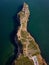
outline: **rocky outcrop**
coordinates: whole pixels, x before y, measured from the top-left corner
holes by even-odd
[[[20,53],[18,59],[20,59],[19,61],[22,60],[20,59],[23,54],[23,60],[24,58],[28,58],[29,60],[32,61],[33,63],[32,65],[47,65],[44,59],[43,59],[41,55],[41,52],[38,45],[33,37],[31,36],[31,34],[27,31],[27,22],[28,22],[29,16],[30,14],[29,8],[28,5],[25,3],[23,4],[23,7],[22,10],[17,14],[17,16],[20,22],[20,26],[16,35],[17,35],[18,39],[21,43],[23,45],[23,53]],[[15,65],[20,65],[20,64],[17,64],[17,60],[15,60]],[[25,59],[24,61],[26,61]],[[18,62],[19,63],[19,62]],[[20,62],[21,63],[21,62]]]

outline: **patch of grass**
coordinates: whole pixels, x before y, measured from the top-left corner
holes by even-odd
[[[25,20],[22,24],[24,28],[26,24],[25,25]]]
[[[39,46],[38,45],[35,41],[31,40],[28,42],[30,42],[29,46],[30,48],[34,48],[35,50],[38,49],[39,51]]]
[[[27,39],[23,38],[22,37],[21,42],[25,43],[23,42],[26,42],[26,40]]]
[[[28,48],[34,49],[35,46],[31,43],[28,45]]]
[[[24,31],[21,30],[21,36],[26,39],[28,35],[28,32]]]
[[[38,49],[37,48],[34,41],[32,40],[28,41],[31,43],[28,45],[28,48],[34,49]]]
[[[32,50],[36,50],[31,54],[35,55],[40,53],[40,50],[38,46],[35,41],[31,40],[29,42],[31,43],[28,45],[28,49]]]
[[[38,51],[34,54],[31,55],[34,56],[40,54]]]
[[[29,60],[29,58],[27,57],[21,56],[18,60],[17,58],[15,65],[34,65],[33,61]]]
[[[30,37],[28,37],[28,40],[32,40],[32,38]]]

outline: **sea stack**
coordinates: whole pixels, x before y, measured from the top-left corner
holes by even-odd
[[[28,4],[24,3],[23,6],[22,10],[17,14],[17,16],[20,22],[20,24],[17,34],[16,34],[18,38],[18,41],[20,41],[22,45],[22,54],[20,50],[20,53],[17,59],[14,60],[14,65],[47,65],[47,64],[43,58],[42,59],[41,52],[38,45],[35,40],[27,30],[27,25],[29,18],[30,13]],[[19,46],[19,43],[18,44]]]

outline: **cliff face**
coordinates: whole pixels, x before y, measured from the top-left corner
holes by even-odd
[[[38,44],[36,43],[35,39],[30,35],[30,33],[27,31],[27,22],[28,22],[28,19],[30,14],[29,8],[28,5],[25,3],[23,4],[23,7],[22,10],[17,14],[17,16],[20,22],[20,26],[17,33],[18,40],[21,42],[22,45],[23,45],[23,53],[20,53],[20,54],[17,60],[15,60],[15,65],[24,65],[24,63],[26,64],[26,62],[30,63],[30,65],[47,65],[44,59],[42,58],[40,49],[39,48]],[[28,61],[24,60],[24,57],[25,59],[30,59]],[[21,62],[18,62],[18,61],[21,61]],[[21,64],[21,62],[22,62],[23,64]],[[24,61],[26,61],[25,63]],[[31,63],[33,63],[31,64]],[[21,61],[22,60],[22,61]],[[24,60],[24,61],[23,60]],[[24,62],[24,63],[23,62]],[[18,63],[18,64],[17,64]],[[20,63],[20,64],[19,64]],[[28,64],[27,65],[28,65]]]

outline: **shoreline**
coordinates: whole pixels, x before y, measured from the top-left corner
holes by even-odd
[[[27,31],[27,22],[28,22],[28,19],[30,14],[29,8],[28,5],[25,2],[21,11],[18,13],[18,17],[20,21],[20,26],[18,32],[17,32],[17,36],[19,41],[20,40],[22,45],[23,45],[23,48],[22,48],[23,50],[22,51],[24,52],[22,53],[24,55],[24,57],[28,57],[30,59],[30,58],[33,58],[32,60],[33,60],[34,63],[34,65],[38,65],[38,64],[40,65],[41,64],[41,65],[44,64],[44,65],[48,65],[46,64],[45,60],[43,60],[42,56],[41,56],[41,53],[38,44],[36,43],[35,39],[31,36],[30,33]],[[33,57],[32,55],[34,55]],[[34,60],[34,58],[36,59]],[[37,54],[37,55],[34,54]],[[40,57],[40,60],[39,60]],[[32,45],[30,46],[30,45]],[[20,56],[21,57],[21,55]],[[21,53],[21,52],[20,52]],[[37,54],[38,53],[38,54]],[[38,56],[37,56],[38,55]]]

